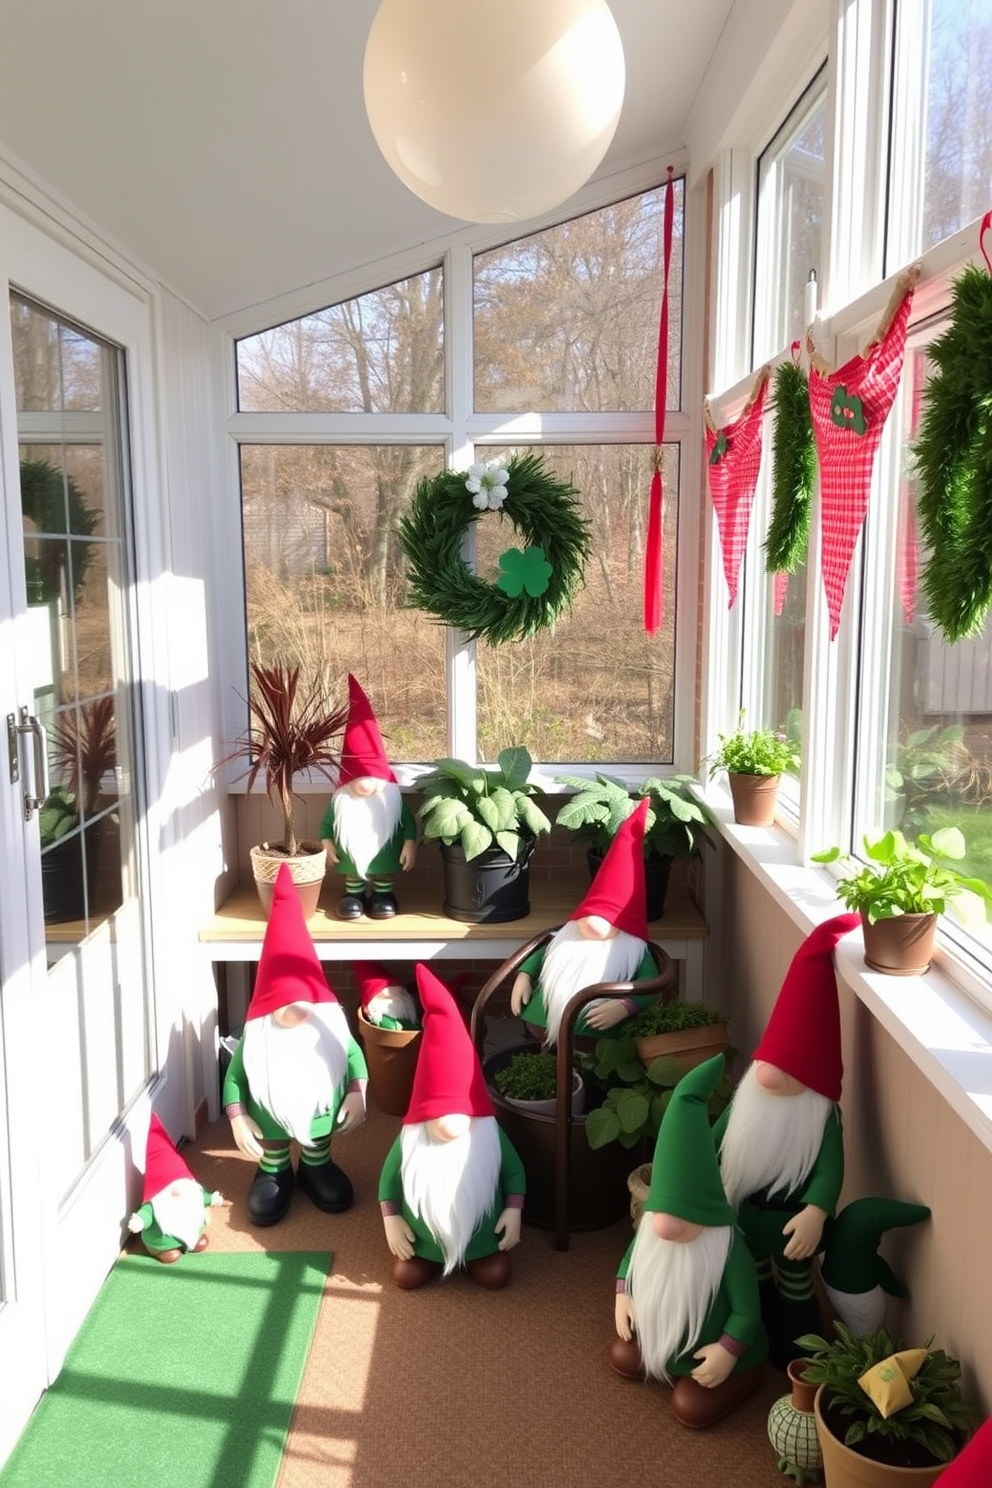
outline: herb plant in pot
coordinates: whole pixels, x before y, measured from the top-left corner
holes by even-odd
[[[928,969],[932,958],[938,915],[948,910],[966,920],[972,907],[992,903],[992,892],[983,880],[963,874],[954,865],[966,858],[965,838],[958,828],[950,827],[920,835],[913,844],[899,830],[888,831],[875,841],[863,838],[867,862],[862,864],[842,854],[837,846],[813,856],[814,861],[825,863],[840,862],[849,865],[849,871],[837,881],[837,894],[847,908],[862,915],[866,965],[875,971],[898,975],[920,975]]]
[[[301,686],[299,667],[263,666],[252,662],[248,728],[237,749],[221,763],[240,757],[248,760],[247,787],[250,792],[257,778],[263,778],[268,798],[282,810],[283,834],[281,842],[256,844],[251,850],[253,873],[263,909],[267,916],[280,863],[287,860],[308,919],[315,912],[326,868],[326,853],[320,841],[300,839],[296,822],[294,783],[298,775],[313,771],[333,781],[340,761],[339,738],[346,722],[347,708],[327,706],[322,679],[317,675]]]
[[[444,913],[451,918],[468,923],[495,923],[524,918],[529,912],[529,867],[537,836],[550,830],[549,820],[533,798],[535,791],[528,781],[532,763],[529,752],[521,746],[501,750],[496,766],[474,765],[454,758],[435,761],[433,771],[421,780],[422,802],[419,812],[426,840],[438,840],[444,869]]]
[[[809,1357],[804,1366],[804,1378],[818,1387],[814,1403],[826,1488],[930,1488],[964,1443],[976,1414],[960,1393],[960,1364],[940,1349],[903,1350],[884,1327],[858,1338],[839,1321],[832,1341],[811,1333],[796,1340]]]
[[[502,1097],[511,1105],[526,1108],[537,1114],[554,1115],[557,1085],[557,1059],[554,1052],[524,1048],[513,1052],[509,1061],[495,1070],[492,1081]],[[581,1115],[584,1109],[584,1082],[578,1068],[572,1070],[572,1112],[574,1116]]]
[[[676,1060],[683,1072],[727,1049],[728,1041],[726,1016],[705,1002],[687,1002],[674,999],[668,1002],[657,1001],[637,1015],[630,1027],[640,1061],[646,1068],[657,1057],[667,1056]]]
[[[797,772],[800,765],[800,751],[798,743],[784,734],[768,729],[744,730],[744,710],[739,714],[737,731],[728,735],[720,734],[718,748],[704,761],[711,772],[726,771],[734,807],[734,821],[743,825],[769,826],[774,823],[780,781],[783,774]]]
[[[555,824],[570,829],[578,840],[586,844],[591,878],[595,875],[620,825],[632,814],[640,800],[647,796],[650,804],[645,824],[644,853],[648,921],[662,918],[671,865],[675,859],[699,856],[703,844],[714,845],[705,828],[716,825],[710,809],[696,796],[692,776],[651,777],[634,788],[607,774],[597,773],[594,780],[573,776],[558,776],[559,783],[572,787],[576,793],[559,810]]]

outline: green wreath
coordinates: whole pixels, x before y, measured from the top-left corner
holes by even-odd
[[[767,573],[795,573],[806,557],[809,533],[812,498],[817,462],[807,377],[802,368],[790,361],[781,364],[776,371],[772,395],[772,407],[775,415],[773,449],[772,492],[772,513],[765,545],[765,568]]]
[[[408,562],[409,604],[432,614],[443,624],[462,629],[472,639],[483,638],[493,645],[524,639],[553,624],[569,606],[581,581],[592,543],[589,525],[579,511],[576,488],[549,475],[539,455],[514,456],[502,469],[505,481],[489,467],[473,467],[475,479],[463,472],[446,472],[420,482],[409,508],[398,524],[398,539]],[[460,553],[466,532],[489,508],[478,509],[487,497],[496,516],[509,519],[524,542],[500,556],[501,577],[493,585],[471,571]]]
[[[921,577],[930,617],[951,643],[978,632],[992,601],[992,275],[970,264],[953,285],[951,324],[926,350],[936,369],[925,385],[919,433],[913,447],[919,484],[917,502],[921,533],[928,551]]]

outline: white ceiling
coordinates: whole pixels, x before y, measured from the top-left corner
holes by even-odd
[[[361,78],[365,40],[379,0],[0,0],[0,148],[54,190],[112,241],[211,318],[238,311],[450,233],[454,221],[423,204],[397,180],[379,155],[364,113]],[[597,176],[607,176],[676,151],[684,145],[685,122],[735,0],[610,0],[626,51],[627,89],[618,131]]]

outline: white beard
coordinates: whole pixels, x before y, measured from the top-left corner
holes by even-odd
[[[308,1020],[288,1028],[276,1025],[271,1014],[247,1021],[243,1045],[244,1069],[252,1099],[265,1108],[288,1133],[304,1146],[311,1146],[311,1122],[316,1115],[327,1111],[342,1090],[345,1081],[350,1034],[344,1010],[338,1002],[314,1004]]]
[[[333,796],[333,810],[336,842],[354,863],[357,876],[363,879],[367,877],[368,866],[382,849],[391,841],[400,823],[402,804],[400,786],[394,782],[384,782],[381,790],[370,796],[355,796],[346,786],[337,788]]]
[[[631,980],[644,955],[645,941],[622,930],[613,938],[604,941],[588,940],[581,937],[576,921],[568,921],[550,939],[539,977],[544,1002],[546,1023],[544,1046],[550,1048],[556,1045],[563,1015],[569,1002],[580,990],[601,983]],[[594,999],[582,1011],[587,1014],[606,999]]]
[[[204,1193],[200,1184],[194,1179],[178,1179],[151,1200],[152,1215],[165,1235],[174,1237],[190,1251],[195,1247],[207,1222],[208,1212],[204,1204]]]
[[[365,1010],[368,1020],[377,1025],[387,1016],[414,1025],[418,1020],[417,1011],[411,994],[405,989],[397,987],[383,990],[372,998]]]
[[[425,1123],[412,1123],[401,1127],[401,1178],[405,1200],[412,1214],[424,1223],[445,1255],[445,1276],[461,1264],[467,1247],[483,1217],[492,1206],[499,1179],[501,1156],[498,1127],[494,1117],[472,1117],[467,1133],[448,1142],[436,1142],[428,1135]]]
[[[774,1095],[758,1084],[755,1066],[752,1062],[735,1091],[719,1155],[721,1174],[727,1199],[736,1210],[742,1200],[768,1187],[770,1193],[788,1194],[804,1181],[816,1160],[833,1103],[826,1097],[808,1088],[793,1096]]]
[[[732,1236],[731,1226],[705,1228],[693,1241],[677,1242],[661,1239],[653,1228],[653,1214],[646,1210],[639,1224],[626,1279],[642,1359],[648,1376],[669,1381],[668,1362],[683,1353],[692,1353],[698,1344],[702,1329],[725,1269]]]

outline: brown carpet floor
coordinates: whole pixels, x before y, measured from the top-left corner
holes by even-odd
[[[371,1105],[365,1126],[335,1142],[335,1156],[355,1183],[356,1203],[345,1216],[324,1216],[298,1193],[286,1220],[269,1230],[253,1230],[246,1220],[245,1197],[255,1168],[233,1145],[226,1120],[211,1124],[183,1154],[204,1187],[221,1189],[233,1207],[213,1211],[210,1233],[213,1250],[330,1249],[334,1255],[277,1488],[607,1488],[616,1484],[672,1488],[768,1488],[783,1484],[766,1436],[767,1409],[787,1389],[784,1375],[770,1370],[761,1392],[720,1424],[700,1434],[681,1427],[670,1417],[665,1387],[624,1381],[610,1371],[605,1354],[613,1329],[614,1273],[631,1234],[626,1220],[602,1231],[572,1235],[569,1252],[556,1252],[550,1233],[525,1224],[508,1289],[487,1294],[462,1274],[409,1294],[395,1288],[376,1199],[380,1166],[399,1121],[376,1111]]]

